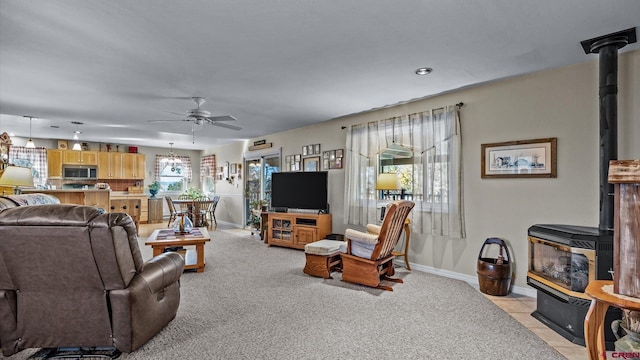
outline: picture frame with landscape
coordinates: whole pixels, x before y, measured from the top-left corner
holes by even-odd
[[[306,171],[319,171],[320,169],[320,158],[319,156],[317,157],[312,157],[304,158],[303,161],[303,170]]]
[[[539,139],[521,140],[505,142],[481,144],[481,178],[557,178],[557,138],[541,138]]]

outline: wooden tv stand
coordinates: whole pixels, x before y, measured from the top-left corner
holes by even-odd
[[[332,218],[330,214],[292,213],[279,213],[269,212],[267,218],[267,243],[269,247],[273,245],[298,249],[303,249],[306,244],[323,239],[331,233],[332,225]]]

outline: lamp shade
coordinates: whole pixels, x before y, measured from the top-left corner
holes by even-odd
[[[8,166],[4,171],[0,177],[0,186],[14,186],[15,193],[20,193],[19,187],[22,186],[32,187],[34,186],[32,170],[26,167]]]
[[[382,173],[378,175],[376,186],[376,190],[400,190],[401,188],[400,180],[398,175],[393,173]]]

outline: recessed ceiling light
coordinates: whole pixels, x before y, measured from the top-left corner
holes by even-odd
[[[423,67],[415,70],[415,73],[418,75],[425,75],[429,74],[434,70],[431,68],[427,67]]]

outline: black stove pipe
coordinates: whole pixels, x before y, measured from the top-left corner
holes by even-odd
[[[617,130],[618,58],[618,50],[630,43],[636,43],[636,32],[634,28],[588,40],[581,42],[585,53],[599,53],[599,122],[600,136],[599,159],[600,208],[599,215],[599,231],[613,231],[614,225],[614,186],[608,183],[608,174],[609,162],[617,159],[618,153]]]

